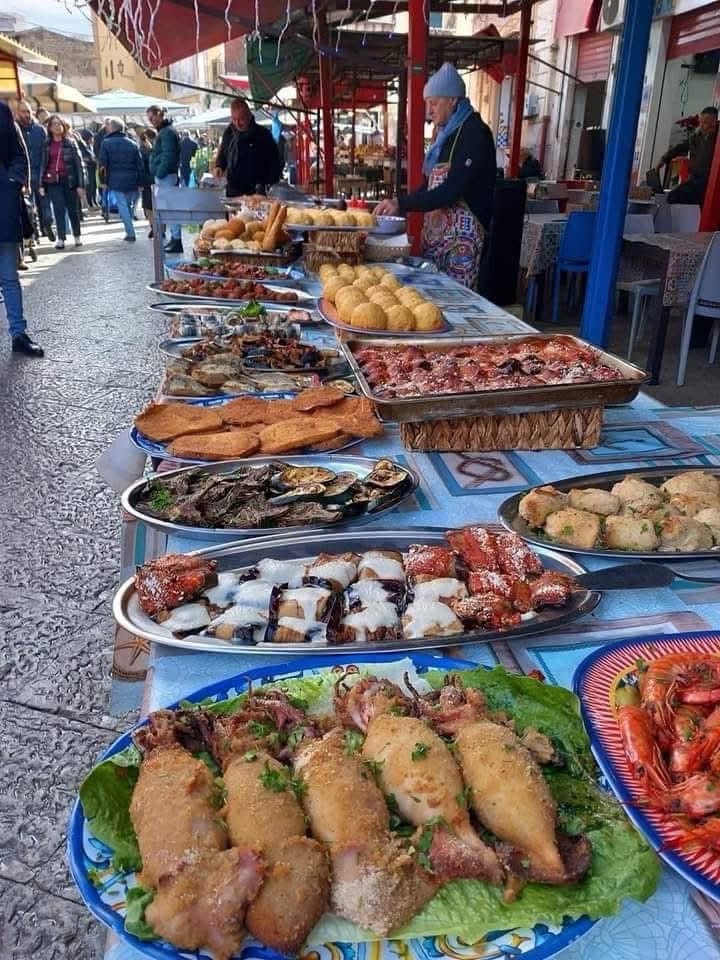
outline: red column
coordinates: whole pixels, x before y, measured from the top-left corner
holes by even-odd
[[[333,196],[334,190],[334,129],[333,125],[332,72],[331,62],[327,54],[320,51],[319,55],[320,93],[322,120],[322,148],[324,163],[324,192],[327,197]],[[328,40],[328,32],[324,14],[318,14],[319,38],[320,44],[327,48]]]
[[[526,83],[531,20],[533,0],[526,0],[521,9],[520,37],[517,60],[517,70],[515,78],[513,105],[513,119],[509,173],[510,178],[517,176],[520,164],[519,160],[520,152]]]
[[[407,174],[408,192],[423,185],[422,165],[424,154],[425,105],[423,98],[423,90],[427,77],[427,48],[428,28],[425,0],[409,0],[408,5],[409,20],[408,49],[407,114],[408,121],[407,142]],[[413,238],[412,253],[418,255],[421,251],[421,239],[423,215],[418,213],[408,215],[408,235]]]
[[[703,205],[699,229],[701,231],[716,231],[720,229],[720,132],[716,139],[713,159]]]

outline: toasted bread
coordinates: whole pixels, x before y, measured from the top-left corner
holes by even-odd
[[[319,443],[332,440],[343,432],[339,424],[328,418],[307,416],[279,422],[268,426],[260,432],[261,453],[269,455],[273,455],[293,451]]]
[[[335,388],[328,386],[322,386],[307,389],[298,394],[291,403],[295,410],[303,413],[313,411],[322,408],[331,407],[345,398],[345,394]]]
[[[135,418],[135,426],[143,435],[156,442],[165,442],[180,436],[198,433],[206,433],[222,427],[222,419],[217,410],[184,403],[152,403]]]
[[[170,455],[212,461],[239,458],[252,455],[258,451],[260,446],[260,439],[256,434],[242,430],[228,430],[230,431],[184,436],[177,438],[169,445],[168,451]]]
[[[258,397],[245,397],[241,396],[222,405],[219,412],[222,419],[226,424],[241,426],[249,426],[253,424],[266,422],[267,412],[269,401]]]

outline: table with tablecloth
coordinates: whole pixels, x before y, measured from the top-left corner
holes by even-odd
[[[558,255],[568,216],[556,213],[547,214],[531,214],[526,217],[523,228],[520,256],[520,265],[528,278],[540,275],[553,268]]]
[[[415,469],[421,484],[412,499],[363,529],[429,526],[446,528],[472,522],[495,522],[497,508],[506,497],[529,486],[576,475],[647,466],[720,465],[720,410],[666,409],[641,394],[632,405],[608,410],[601,442],[595,449],[466,453],[411,453],[403,449],[398,428],[390,424],[385,436],[356,445],[351,452],[362,456],[390,456]],[[670,587],[653,591],[607,593],[590,616],[545,635],[446,648],[445,653],[487,665],[500,663],[515,671],[541,670],[548,682],[571,686],[573,672],[585,656],[610,639],[637,635],[664,634],[720,628],[720,584],[704,584],[676,579]],[[679,960],[720,957],[720,950],[691,898],[690,886],[666,869],[658,892],[645,904],[627,903],[618,915],[597,924],[586,937],[563,952],[567,960]],[[257,654],[205,654],[152,645],[143,691],[142,712],[168,705],[206,685],[253,667],[280,664],[289,658]],[[441,275],[413,275],[412,285],[426,287],[472,322],[491,315],[500,327],[504,315],[509,331],[516,331],[515,319],[465,290],[462,295]],[[133,522],[124,528],[132,549],[125,552],[127,567],[157,553],[194,550],[204,543],[173,535],[166,539]],[[138,953],[110,937],[105,960],[136,960]],[[113,712],[130,709],[127,687],[140,687],[114,680]],[[608,562],[590,559],[586,565],[594,569]],[[478,943],[476,958],[487,957]],[[469,307],[477,309],[477,315],[466,314]]]
[[[624,234],[618,280],[625,282],[659,277],[663,282],[662,304],[666,307],[683,307],[687,306],[694,283],[713,234],[709,232],[699,233],[678,233]]]

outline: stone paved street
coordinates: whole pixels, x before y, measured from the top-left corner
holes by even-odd
[[[147,308],[145,285],[151,278],[151,252],[144,221],[139,224],[137,244],[124,243],[122,226],[93,217],[84,222],[84,247],[59,252],[44,242],[38,262],[22,275],[28,328],[46,350],[45,360],[32,360],[10,354],[8,337],[0,336],[0,408],[2,412],[0,471],[0,516],[2,520],[0,602],[0,765],[3,771],[0,804],[0,958],[89,960],[99,955],[105,932],[83,907],[64,864],[65,825],[78,784],[94,758],[129,719],[109,716],[112,619],[109,604],[118,580],[119,510],[117,495],[108,489],[95,471],[95,459],[153,393],[157,382],[157,320]]]

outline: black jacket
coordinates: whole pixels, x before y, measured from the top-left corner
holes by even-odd
[[[77,144],[73,138],[65,136],[62,141],[62,155],[66,171],[68,186],[72,189],[85,186],[85,175],[83,161]],[[51,137],[49,137],[45,145],[41,174],[41,182],[45,180],[46,172],[52,175],[53,171],[48,171]]]
[[[24,140],[10,110],[4,102],[0,102],[0,243],[18,243],[22,241],[23,234],[22,223],[22,188],[30,182],[30,167]]]
[[[449,207],[463,199],[471,211],[487,229],[492,216],[494,191],[497,172],[495,144],[491,130],[477,112],[468,118],[458,133],[447,140],[441,151],[439,163],[448,163],[452,152],[452,161],[447,178],[441,185],[431,190],[423,187],[399,199],[400,214],[416,211],[426,212]]]
[[[132,192],[138,190],[145,180],[145,169],[138,145],[124,133],[120,131],[109,133],[103,140],[98,161],[104,170],[104,182],[109,189],[121,192]]]
[[[256,184],[274,184],[280,179],[282,165],[277,147],[271,133],[254,121],[247,131],[239,131],[231,124],[224,131],[216,160],[217,164],[227,177],[227,196],[233,196],[255,193]]]

